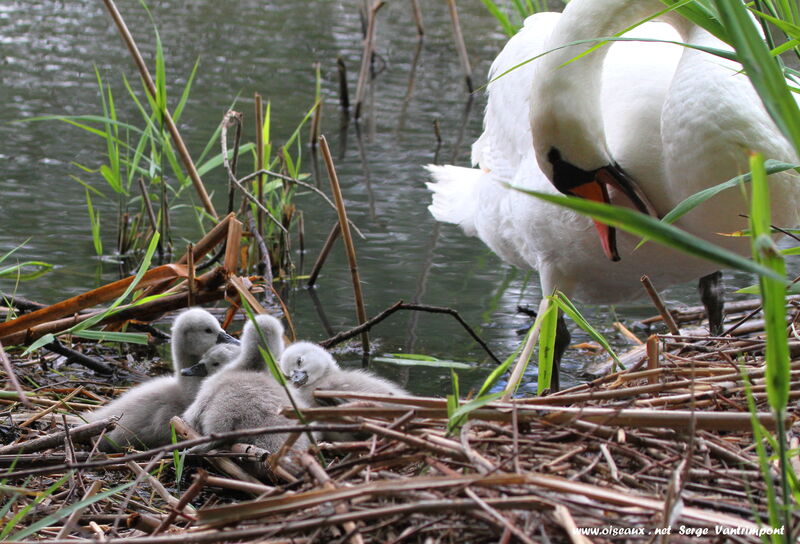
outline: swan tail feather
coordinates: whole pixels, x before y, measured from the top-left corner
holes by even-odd
[[[426,183],[428,189],[433,193],[432,202],[428,209],[436,220],[440,222],[456,224],[469,236],[477,236],[475,220],[477,201],[477,184],[483,173],[480,169],[461,167],[450,165],[440,166],[427,164],[426,168],[434,181]]]

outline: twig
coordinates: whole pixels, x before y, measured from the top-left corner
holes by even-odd
[[[359,325],[363,325],[367,319],[355,251],[347,217],[344,201],[330,150],[325,137],[320,136],[320,149],[326,165],[337,210],[342,238],[346,249],[354,292],[357,316]],[[366,355],[370,352],[368,332],[364,330],[361,334],[362,350]],[[374,11],[379,7],[378,2]]]
[[[369,330],[374,326],[384,320],[397,311],[402,310],[418,311],[451,315],[457,320],[468,333],[486,352],[496,363],[500,364],[501,362],[493,353],[488,346],[463,319],[457,311],[450,308],[407,303],[400,300],[388,308],[362,324],[349,330],[338,334],[319,343],[323,347],[328,348],[345,341],[358,335],[364,330]]]
[[[182,138],[165,104],[161,113],[165,124],[170,134],[187,171],[206,211],[217,220],[218,216]],[[144,60],[137,46],[113,0],[103,0],[103,1],[113,20],[138,69],[150,96],[155,102],[157,98],[157,89]]]
[[[679,329],[672,315],[669,311],[649,278],[645,274],[640,280],[651,299],[654,305],[663,319],[671,334],[676,335],[680,334]]]
[[[33,409],[34,407],[32,403],[28,399],[17,379],[16,374],[6,353],[1,342],[0,343],[0,362],[2,365],[9,381],[13,389],[17,392],[20,401],[28,408]]]
[[[40,451],[59,446],[62,444],[67,435],[66,431],[61,431],[22,443],[6,445],[0,448],[0,454],[21,453],[27,453]],[[111,429],[116,425],[117,417],[112,417],[82,425],[70,429],[70,435],[75,442],[82,442],[107,430]]]
[[[364,39],[362,58],[356,90],[355,119],[360,118],[361,108],[363,102],[370,70],[370,66],[372,62],[376,16],[378,11],[385,3],[381,0],[375,0],[369,10],[367,22],[367,28]]]
[[[453,27],[454,36],[456,48],[458,52],[460,62],[465,75],[465,79],[469,93],[472,93],[474,89],[471,76],[472,72],[463,36],[461,29],[457,10],[455,0],[446,0],[449,10]]]
[[[424,34],[424,28],[421,9],[420,8],[418,0],[410,0],[412,13],[417,30],[418,37],[422,37]]]
[[[341,225],[337,222],[330,231],[316,260],[312,268],[307,284],[308,287],[313,287],[326,260],[336,240],[341,232]]]
[[[185,515],[192,516],[196,514],[196,510],[192,506],[185,503],[183,506],[180,506],[180,501],[167,490],[160,481],[149,473],[144,471],[138,463],[129,460],[125,465],[138,476],[147,481],[151,488],[172,508],[175,513],[180,512]]]

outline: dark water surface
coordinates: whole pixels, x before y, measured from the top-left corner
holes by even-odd
[[[363,145],[360,149],[352,123],[343,142],[340,138],[336,57],[344,58],[353,97],[361,53],[361,26],[355,1],[321,0],[291,2],[175,0],[149,2],[164,45],[173,106],[197,58],[201,64],[180,127],[194,157],[198,156],[227,109],[240,96],[235,108],[251,118],[254,91],[272,103],[273,142],[284,142],[314,101],[314,61],[321,64],[324,100],[323,131],[332,145],[350,216],[367,236],[356,243],[369,316],[379,312],[398,300],[453,307],[483,335],[499,357],[504,358],[520,345],[516,330],[530,324],[516,309],[518,304],[538,304],[538,280],[507,266],[474,239],[466,238],[456,227],[436,225],[426,208],[429,201],[422,165],[436,160],[437,141],[432,125],[438,120],[443,141],[438,160],[468,165],[470,144],[480,133],[484,97],[478,92],[470,102],[458,61],[445,2],[422,2],[426,34],[415,63],[418,41],[408,2],[390,2],[380,11],[376,45],[378,75],[371,90],[372,103],[361,122]],[[0,279],[0,290],[13,291],[48,304],[118,278],[118,266],[110,259],[99,260],[94,256],[83,188],[69,176],[79,176],[109,195],[98,175],[86,174],[70,163],[100,166],[104,141],[57,121],[14,124],[8,122],[49,114],[101,114],[94,67],[112,84],[124,119],[139,120],[120,82],[124,73],[138,90],[138,76],[100,1],[77,0],[66,2],[7,1],[0,3],[0,98],[0,255],[27,240],[17,256],[56,264],[54,271],[16,287],[11,279]],[[403,312],[373,330],[374,353],[410,352],[474,363],[474,370],[461,371],[462,388],[479,383],[494,365],[451,317]],[[337,245],[315,290],[330,326],[336,333],[355,324],[349,272],[341,245]],[[462,26],[478,86],[483,83],[490,63],[505,40],[479,0],[459,1]],[[307,274],[336,215],[317,196],[309,195],[296,199],[305,216],[306,248],[303,271]],[[415,393],[441,395],[449,392],[449,371],[429,368],[401,368],[376,361],[375,368],[406,383]],[[288,302],[300,337],[316,341],[329,337],[307,290],[292,289]],[[138,1],[120,0],[118,6],[153,70],[153,28]],[[632,320],[654,313],[648,305],[585,309],[587,317],[619,346],[626,345],[610,330],[614,319]],[[193,214],[186,208],[174,212],[178,247],[199,236]],[[100,206],[107,254],[114,246],[116,208],[111,198],[94,202]],[[221,168],[203,177],[219,211],[224,208],[225,176]],[[577,380],[588,355],[571,349],[565,362],[568,383]],[[669,301],[697,304],[693,285],[669,291]],[[356,363],[359,354],[344,352],[338,358]],[[312,171],[306,148],[302,171]],[[587,339],[574,330],[573,341]],[[320,184],[327,191],[327,177]]]

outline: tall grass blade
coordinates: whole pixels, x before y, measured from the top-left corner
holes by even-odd
[[[693,256],[711,261],[726,267],[749,273],[765,276],[787,283],[785,277],[762,265],[755,263],[736,254],[699,238],[673,226],[665,224],[654,218],[626,208],[590,201],[582,198],[537,192],[510,186],[515,189],[535,197],[573,210],[614,227],[620,228],[634,235],[649,239]]]
[[[603,348],[615,362],[616,366],[623,369],[625,368],[621,361],[604,336],[597,331],[581,314],[575,306],[564,293],[560,291],[556,291],[555,296],[551,299],[558,307],[562,311],[594,340],[600,344]]]
[[[770,116],[784,135],[800,154],[800,109],[787,85],[783,71],[762,39],[743,3],[729,0],[713,0],[722,22],[729,32],[730,42],[734,47],[738,57]]]
[[[539,339],[538,362],[538,371],[537,394],[542,395],[544,391],[550,388],[552,379],[557,325],[558,319],[558,306],[552,303],[554,297],[548,296],[551,302],[548,306],[542,317],[542,322]]]

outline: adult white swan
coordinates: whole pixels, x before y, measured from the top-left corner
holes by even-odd
[[[637,241],[623,233],[615,240],[613,230],[600,227],[601,245],[588,219],[505,188],[499,181],[538,191],[573,193],[591,197],[592,191],[575,190],[584,181],[614,182],[611,187],[594,184],[595,195],[623,205],[632,201],[663,214],[688,195],[742,172],[741,161],[714,175],[697,178],[684,171],[682,182],[669,169],[677,166],[676,145],[698,145],[675,128],[703,122],[681,118],[696,115],[691,108],[703,108],[678,88],[703,75],[705,84],[740,87],[749,84],[714,56],[686,53],[680,46],[639,42],[618,42],[562,67],[587,45],[565,48],[514,71],[491,84],[482,137],[473,145],[473,159],[481,168],[429,167],[437,183],[429,184],[435,195],[430,210],[438,220],[460,224],[467,234],[478,236],[505,261],[539,271],[543,294],[558,288],[582,302],[615,303],[642,295],[638,279],[645,272],[661,287],[712,273],[715,266],[651,244],[631,252]],[[523,30],[511,39],[492,66],[491,78],[524,60],[573,41],[611,35],[659,10],[660,2],[573,0],[562,14],[539,14],[528,19]],[[726,195],[689,215],[679,224],[704,237],[742,226],[726,212],[739,195]],[[710,37],[695,27],[671,19],[674,29],[664,24],[645,24],[626,36],[673,40],[687,38]],[[703,150],[713,147],[714,130],[703,128]],[[568,341],[567,327],[561,326],[558,357]],[[692,63],[709,63],[700,73],[687,73]],[[694,147],[689,155],[696,160],[710,160],[701,153]],[[714,155],[713,161],[733,160],[730,147],[724,156]],[[530,108],[531,126],[520,118]],[[621,254],[625,264],[612,263],[617,254]],[[624,172],[629,172],[639,185],[631,182]],[[716,101],[726,100],[717,89]],[[557,367],[552,386],[558,387]],[[787,155],[767,154],[778,159]]]

